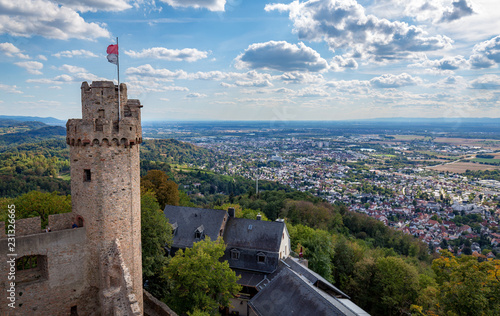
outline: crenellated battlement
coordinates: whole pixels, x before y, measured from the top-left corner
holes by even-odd
[[[82,119],[69,119],[66,125],[67,131],[67,144],[71,146],[114,146],[132,146],[142,142],[141,114],[140,109],[142,106],[139,100],[127,98],[127,88],[125,84],[120,84],[120,109],[118,103],[118,86],[110,81],[94,81],[90,86],[87,82],[83,82],[81,87],[82,101]]]

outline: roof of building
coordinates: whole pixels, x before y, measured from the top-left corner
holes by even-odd
[[[320,275],[299,263],[299,259],[291,257],[289,257],[284,260],[286,264],[288,264],[290,268],[294,271],[303,276],[313,284],[315,285],[319,282],[323,288],[326,288],[334,292],[336,296],[339,296],[345,298],[350,299],[350,297],[339,289],[333,285]]]
[[[192,247],[193,243],[199,241],[195,237],[195,233],[198,229],[203,231],[204,236],[210,237],[211,240],[215,240],[218,238],[221,227],[227,214],[226,210],[217,210],[186,207],[167,205],[164,210],[164,215],[174,227],[177,226],[173,239],[172,245],[173,247],[182,248]]]
[[[279,252],[282,236],[284,232],[285,224],[282,222],[274,222],[257,220],[240,218],[231,218],[226,225],[224,236],[224,240],[227,244],[228,248],[232,247],[237,248],[258,249],[264,251],[275,252]]]
[[[277,316],[302,315],[330,316],[337,315],[357,315],[353,310],[349,308],[340,301],[317,288],[309,281],[305,277],[300,275],[287,267],[284,267],[275,278],[247,303],[258,316],[272,315]]]

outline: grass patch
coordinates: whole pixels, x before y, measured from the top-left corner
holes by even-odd
[[[500,159],[484,158],[475,158],[470,160],[471,161],[481,163],[489,164],[493,164],[500,163]]]

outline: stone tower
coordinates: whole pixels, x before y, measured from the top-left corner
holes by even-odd
[[[94,289],[99,298],[101,309],[100,313],[104,315],[112,313],[109,309],[113,300],[121,301],[113,297],[120,287],[120,274],[127,270],[132,280],[131,288],[140,309],[143,310],[141,236],[140,182],[139,145],[142,141],[140,106],[139,100],[127,100],[127,86],[121,83],[119,87],[109,81],[95,81],[90,85],[83,81],[81,88],[82,110],[82,119],[70,119],[67,123],[67,143],[70,147],[72,209],[79,219],[77,225],[86,227],[87,241],[86,250],[88,283]],[[111,258],[121,256],[117,262]],[[120,107],[117,101],[120,94]]]

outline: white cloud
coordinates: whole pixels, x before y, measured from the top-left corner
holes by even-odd
[[[177,70],[173,71],[163,68],[155,68],[148,64],[147,64],[136,67],[131,67],[126,70],[126,74],[132,78],[136,77],[149,78],[154,78],[158,80],[173,80],[177,79],[194,80],[228,80],[255,81],[272,80],[272,76],[268,74],[259,73],[253,70],[243,73],[215,71],[190,73],[183,70]]]
[[[45,61],[49,60],[43,55],[38,55],[37,58],[41,60]]]
[[[43,73],[40,71],[43,67],[43,64],[39,62],[35,61],[28,61],[24,62],[19,62],[13,63],[18,66],[26,69],[29,73],[37,75],[41,75]]]
[[[288,72],[291,71],[308,71],[315,72],[327,70],[328,65],[325,59],[321,58],[320,54],[311,48],[302,43],[297,45],[289,43],[285,41],[271,41],[264,43],[256,43],[249,46],[245,51],[236,58],[236,68],[270,69]]]
[[[257,80],[255,81],[236,81],[235,84],[236,86],[245,87],[269,87],[274,85],[268,80]]]
[[[496,75],[488,74],[489,75],[484,75],[470,82],[470,87],[473,89],[500,89],[500,77]]]
[[[409,86],[416,85],[423,81],[417,77],[413,77],[407,73],[403,73],[398,75],[389,74],[385,74],[381,76],[377,77],[371,79],[370,82],[374,87],[379,88],[396,88],[405,86]]]
[[[58,3],[75,10],[81,12],[85,12],[89,11],[93,12],[100,11],[122,11],[133,7],[129,4],[128,4],[126,0],[58,0]]]
[[[186,94],[186,98],[199,98],[208,96],[205,94],[195,93],[191,93],[187,95]]]
[[[417,21],[429,21],[433,23],[452,22],[471,15],[475,13],[472,2],[469,0],[398,0],[393,0],[383,3],[393,6],[397,6],[404,11],[398,13],[413,18]]]
[[[187,79],[187,73],[182,70],[171,71],[167,69],[157,69],[153,68],[150,64],[145,64],[147,65],[143,65],[136,67],[131,67],[126,70],[126,74],[130,75],[134,75],[144,77],[151,77],[171,80],[174,79]]]
[[[469,63],[463,56],[459,55],[451,57],[446,57],[439,59],[433,60],[425,59],[419,62],[409,65],[408,67],[432,68],[433,69],[445,71],[448,70],[454,71],[455,70],[467,68],[469,67]]]
[[[440,80],[439,80],[431,86],[433,86],[439,88],[444,89],[448,92],[452,88],[456,93],[457,89],[463,89],[467,87],[468,85],[467,81],[462,77],[460,76],[449,76]]]
[[[211,11],[224,11],[224,7],[227,0],[160,0],[175,8],[181,7],[186,8],[190,7],[198,9],[201,8],[207,9]]]
[[[56,3],[48,0],[19,0],[15,1],[5,0],[0,0],[0,34],[5,33],[15,36],[29,37],[35,35],[56,39],[67,39],[72,38],[92,40],[101,37],[110,37],[110,33],[105,29],[104,25],[96,23],[88,23],[74,10],[66,6],[60,6]]]
[[[489,40],[484,41],[474,46],[473,53],[470,58],[469,61],[472,67],[477,69],[484,68],[489,68],[500,62],[500,36],[497,36]]]
[[[60,67],[57,69],[70,73],[84,73],[88,71],[86,69],[81,67],[64,64]]]
[[[396,21],[392,22],[386,19],[380,19],[372,15],[366,15],[363,7],[354,0],[312,0],[304,2],[295,1],[289,4],[274,4],[266,5],[265,11],[277,10],[283,12],[288,11],[290,20],[294,22],[294,32],[298,34],[299,39],[311,41],[325,41],[332,50],[341,49],[350,49],[354,57],[369,57],[379,61],[388,61],[407,57],[411,52],[432,51],[450,47],[452,42],[450,38],[441,35],[433,36],[428,36],[424,29],[415,26],[411,26],[404,22]]]
[[[296,96],[301,97],[325,97],[329,96],[329,94],[323,90],[318,88],[310,87],[306,87],[297,91]]]
[[[176,49],[169,49],[161,47],[152,47],[154,48],[144,49],[140,52],[130,51],[125,51],[125,55],[126,54],[133,58],[149,58],[162,59],[172,61],[184,61],[193,62],[202,59],[207,58],[208,52],[204,51],[200,51],[196,49],[192,48]]]
[[[110,79],[99,77],[91,73],[89,73],[83,68],[72,66],[67,65],[63,65],[60,69],[71,73],[71,75],[65,74],[59,75],[52,78],[29,79],[25,82],[31,83],[35,83],[57,85],[55,86],[67,83],[86,81],[107,80]]]
[[[22,51],[14,45],[11,43],[6,42],[4,43],[0,43],[0,52],[2,52],[6,55],[10,57],[18,57],[24,59],[29,59],[30,57],[28,55],[22,54]]]
[[[449,22],[474,14],[474,11],[471,4],[469,0],[457,0],[452,2],[452,6],[444,10],[444,11],[440,20],[442,22]]]
[[[319,74],[315,74],[300,72],[287,72],[278,77],[286,83],[302,84],[305,83],[318,83],[324,81],[323,75]]]
[[[17,89],[19,88],[15,85],[9,85],[1,84],[0,82],[0,90],[7,91],[5,92],[16,94],[22,94],[23,92]]]
[[[346,69],[357,69],[358,65],[354,58],[345,58],[342,56],[338,55],[334,57],[330,63],[330,69],[337,72],[342,71]]]
[[[64,57],[68,58],[77,57],[98,57],[97,55],[87,50],[81,49],[79,50],[72,50],[62,51],[54,54],[51,56],[54,56],[58,58]]]

